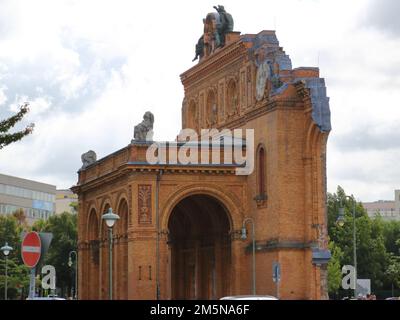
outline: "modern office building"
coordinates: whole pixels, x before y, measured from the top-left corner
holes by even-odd
[[[11,176],[0,174],[0,214],[11,214],[19,209],[23,209],[26,217],[26,222],[31,225],[35,220],[48,218],[55,213],[56,186],[48,184]]]
[[[68,189],[59,189],[61,190],[56,190],[56,211],[55,209],[56,214],[60,214],[64,212],[76,213],[76,212],[72,206],[71,208],[71,204],[79,202],[78,201],[78,196]]]
[[[388,221],[392,220],[396,220],[400,221],[400,190],[395,190],[395,200],[380,200],[372,202],[367,202],[363,203],[364,208],[366,209],[369,217],[373,218],[379,216]]]

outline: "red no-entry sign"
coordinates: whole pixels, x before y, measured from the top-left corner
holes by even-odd
[[[23,261],[26,266],[30,268],[34,268],[36,266],[40,259],[41,255],[41,240],[39,234],[35,232],[30,232],[25,235],[25,236],[22,242],[22,251],[21,249],[22,257]]]

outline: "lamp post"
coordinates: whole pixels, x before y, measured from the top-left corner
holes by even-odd
[[[346,196],[347,199],[351,199],[353,204],[352,217],[353,215],[353,251],[354,273],[354,281],[355,285],[354,290],[354,297],[357,298],[357,264],[356,233],[356,214],[355,216],[356,208],[356,202],[353,196]],[[345,223],[344,215],[344,208],[341,203],[339,209],[339,214],[336,223],[339,227],[343,227]]]
[[[0,248],[0,249],[5,257],[5,287],[4,296],[6,301],[7,299],[7,285],[8,285],[7,281],[8,279],[7,260],[9,254],[13,249],[13,248],[9,246],[7,242],[6,242],[4,246]]]
[[[113,238],[112,240],[113,235],[112,230],[115,223],[120,217],[116,214],[112,212],[112,208],[109,208],[107,212],[103,214],[102,218],[106,223],[108,227],[109,235],[109,300],[112,300],[112,291],[113,293],[112,286],[112,256]]]
[[[75,279],[74,292],[74,296],[77,301],[78,297],[78,275],[77,271],[78,265],[78,256],[76,251],[74,250],[69,252],[68,266],[71,267],[72,267],[73,264],[72,259],[72,255],[75,255]]]
[[[251,222],[252,224],[252,294],[256,296],[256,277],[255,250],[255,226],[254,219],[248,217],[243,220],[241,235],[241,239],[244,240],[248,239],[247,238],[246,222]]]

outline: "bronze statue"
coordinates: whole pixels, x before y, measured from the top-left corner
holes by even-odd
[[[194,61],[198,59],[200,56],[200,60],[203,57],[204,53],[204,35],[200,37],[197,44],[196,43],[196,48],[195,52],[196,56],[195,57],[192,61]]]
[[[225,44],[225,38],[226,34],[233,31],[234,22],[231,14],[227,13],[223,5],[214,6],[215,10],[216,8],[217,13],[209,13],[205,19],[203,19],[204,29],[204,34],[199,39],[196,45],[195,56],[192,61],[197,60],[200,56],[200,60],[205,54],[207,56],[213,52],[219,47],[223,47]]]
[[[220,17],[220,22],[221,20],[220,26],[218,29],[219,36],[220,40],[220,45],[221,47],[225,45],[225,34],[233,31],[234,23],[233,19],[231,15],[232,14],[227,13],[223,5],[218,5],[218,7],[214,6]]]

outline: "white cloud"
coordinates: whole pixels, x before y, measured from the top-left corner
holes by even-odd
[[[375,28],[388,35],[396,38],[400,38],[400,21],[398,15],[400,11],[400,2],[397,0],[370,0],[368,8],[361,23],[368,29]]]
[[[151,110],[155,115],[155,139],[173,140],[179,130],[183,91],[179,75],[193,65],[194,46],[202,31],[202,19],[216,3],[210,0],[133,2],[129,1],[63,1],[39,0],[35,1],[3,0],[0,5],[0,88],[7,88],[7,99],[0,110],[15,108],[25,98],[31,102],[31,111],[22,124],[33,121],[36,125],[34,133],[25,139],[2,150],[0,154],[0,172],[47,181],[65,189],[76,182],[76,171],[80,166],[80,154],[93,148],[100,158],[130,143],[134,124],[140,122],[144,111]],[[374,1],[264,0],[244,1],[234,0],[224,5],[235,21],[235,29],[245,33],[257,33],[264,29],[276,29],[280,44],[291,57],[295,66],[320,66],[322,76],[326,78],[331,104],[333,130],[328,143],[328,191],[335,191],[338,184],[361,199],[391,198],[400,174],[396,169],[390,169],[390,157],[398,157],[400,148],[393,147],[387,152],[371,147],[378,142],[371,138],[364,139],[365,149],[354,150],[350,147],[365,128],[391,139],[391,131],[378,128],[390,128],[399,121],[400,49],[398,41],[381,28],[367,28],[363,22]]]
[[[7,89],[5,86],[1,86],[0,89],[0,106],[4,105],[5,103],[8,99],[5,93],[6,88]]]
[[[27,102],[29,102],[29,108],[30,112],[26,115],[24,119],[28,121],[31,119],[33,120],[37,120],[39,116],[44,115],[42,114],[49,110],[52,104],[51,102],[51,98],[47,96],[40,96],[33,99],[31,99],[27,96],[23,95],[25,96],[17,96],[14,103],[10,104],[10,111],[14,112],[14,113],[19,111],[21,105],[22,105]]]

